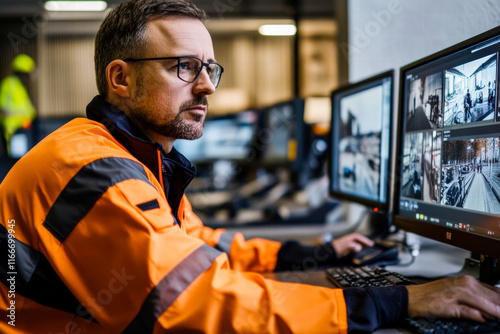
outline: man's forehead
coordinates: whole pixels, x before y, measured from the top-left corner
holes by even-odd
[[[163,18],[150,21],[147,26],[149,48],[157,49],[158,52],[169,52],[168,56],[185,55],[195,55],[213,57],[213,47],[211,38],[209,33],[202,22],[197,19],[187,18]]]

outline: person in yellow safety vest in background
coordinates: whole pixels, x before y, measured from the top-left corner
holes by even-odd
[[[36,112],[28,94],[27,87],[31,80],[31,75],[35,68],[35,62],[31,57],[25,54],[19,54],[14,59],[12,63],[12,69],[14,73],[3,80],[0,87],[0,121],[8,155],[14,158],[19,158],[31,148],[30,137],[29,131],[36,114]],[[18,138],[14,137],[19,130],[24,130],[24,134]]]

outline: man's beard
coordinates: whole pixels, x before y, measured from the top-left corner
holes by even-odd
[[[205,120],[205,116],[197,115],[192,115],[188,116],[194,118],[195,125],[190,124],[184,120],[183,116],[186,111],[187,110],[194,106],[201,105],[208,106],[208,102],[206,97],[196,97],[196,98],[181,105],[180,110],[172,122],[163,125],[157,129],[154,130],[158,133],[172,138],[181,139],[185,139],[192,140],[200,138],[203,133],[204,124]]]
[[[208,102],[206,97],[199,96],[182,104],[179,108],[179,112],[173,120],[169,122],[159,119],[161,120],[149,116],[156,111],[139,107],[134,110],[135,122],[141,125],[143,129],[147,129],[157,134],[167,137],[177,139],[185,139],[192,140],[200,138],[203,133],[203,129],[205,120],[205,116],[197,115],[188,115],[193,120],[189,121],[184,119],[184,113],[193,106],[203,105],[208,107]]]
[[[190,124],[183,119],[184,112],[194,106],[203,105],[208,111],[208,100],[206,96],[196,96],[195,98],[182,104],[179,108],[179,111],[174,120],[168,123],[150,116],[155,112],[139,106],[134,110],[135,122],[141,125],[143,129],[147,129],[163,136],[176,139],[185,139],[192,140],[200,138],[203,133],[204,124],[206,116],[196,115],[190,115],[194,120],[195,124]],[[138,93],[134,99],[137,105],[142,104],[147,99],[147,95],[144,93],[143,76],[141,72],[140,73],[137,79]]]

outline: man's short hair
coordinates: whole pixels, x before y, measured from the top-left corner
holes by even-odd
[[[101,96],[106,96],[108,89],[106,75],[106,68],[109,63],[116,59],[124,59],[130,57],[137,58],[141,58],[147,45],[147,36],[145,35],[146,25],[149,21],[160,18],[170,17],[193,18],[204,22],[207,18],[205,12],[197,7],[189,0],[131,0],[116,7],[108,14],[102,23],[95,40],[95,72],[98,91]]]

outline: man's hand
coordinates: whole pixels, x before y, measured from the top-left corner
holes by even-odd
[[[419,285],[407,286],[409,297],[408,313],[410,317],[429,317],[460,318],[469,319],[481,322],[492,317],[500,318],[500,289],[480,283],[471,276],[459,276],[461,277],[447,278],[424,284]]]
[[[358,233],[352,233],[339,238],[332,241],[332,244],[336,252],[338,259],[350,253],[355,252],[360,252],[363,248],[368,247],[373,245],[373,241],[362,235]]]

